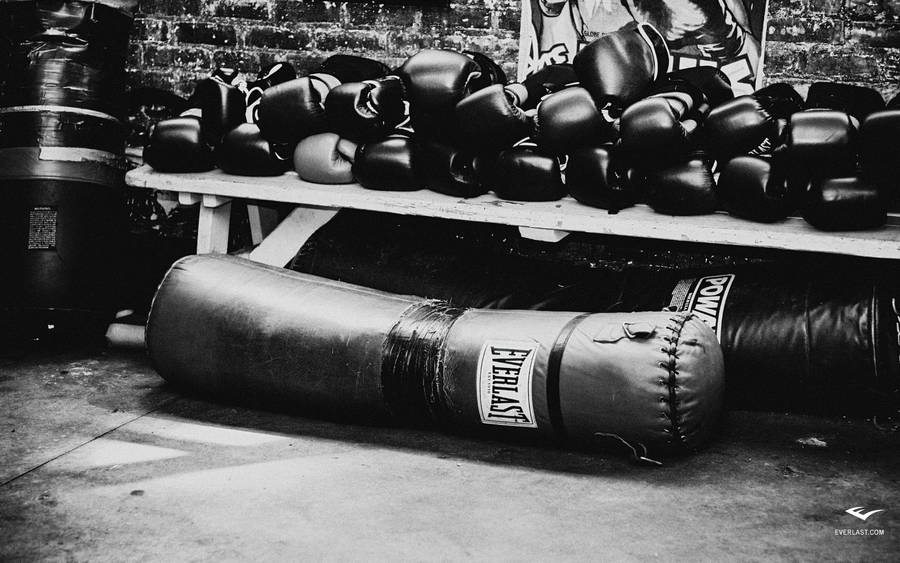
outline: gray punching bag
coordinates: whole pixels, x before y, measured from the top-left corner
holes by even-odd
[[[124,89],[124,64],[132,16],[118,7],[90,2],[35,1],[0,2],[0,261],[4,269],[0,281],[0,344],[33,340],[100,338],[115,309],[117,268],[126,227],[123,197],[126,128],[120,118]]]

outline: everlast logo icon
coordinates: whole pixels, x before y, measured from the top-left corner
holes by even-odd
[[[726,300],[735,277],[732,273],[718,276],[711,276],[700,278],[695,282],[693,290],[688,299],[685,310],[693,312],[713,329],[721,341],[721,330]]]
[[[478,402],[482,424],[536,428],[531,397],[531,383],[537,345],[524,342],[511,342],[489,341],[483,346],[479,360],[478,381]]]

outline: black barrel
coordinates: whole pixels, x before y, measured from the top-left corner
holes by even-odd
[[[131,22],[130,14],[94,2],[39,1],[0,3],[0,133],[0,261],[5,275],[0,276],[0,343],[24,340],[51,340],[54,335],[69,340],[100,339],[115,311],[127,224],[123,200],[126,128],[121,119],[124,87],[124,62]]]

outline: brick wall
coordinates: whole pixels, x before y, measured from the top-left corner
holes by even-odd
[[[169,86],[182,93],[188,92],[195,77],[206,73],[215,65],[233,65],[244,71],[253,71],[274,60],[288,60],[300,71],[312,68],[328,55],[338,52],[365,55],[396,66],[412,53],[428,46],[479,50],[502,62],[510,77],[514,78],[518,46],[519,0],[465,0],[451,4],[436,2],[423,6],[369,2],[329,2],[318,0],[144,0],[137,17],[128,65],[132,80],[152,85]]]
[[[168,87],[183,94],[190,91],[193,80],[217,65],[231,65],[249,73],[274,60],[289,60],[300,70],[307,70],[334,51],[363,54],[395,65],[422,47],[468,48],[482,51],[502,62],[510,77],[515,76],[519,22],[519,0],[463,0],[419,6],[370,2],[328,2],[320,0],[144,0],[139,7],[128,64],[132,82]],[[803,90],[811,81],[831,79],[875,86],[887,96],[897,93],[900,76],[900,0],[770,0],[766,70],[768,80],[786,80]]]
[[[797,84],[801,90],[811,82],[818,80],[833,80],[871,86],[881,91],[888,99],[900,91],[900,0],[770,0],[765,69],[768,81],[782,80]]]

